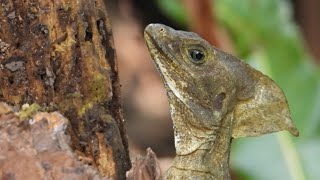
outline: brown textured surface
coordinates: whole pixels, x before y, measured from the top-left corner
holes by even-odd
[[[167,26],[159,24],[151,24],[145,28],[145,37],[150,53],[163,80],[168,96],[172,120],[174,124],[176,155],[172,165],[165,175],[164,179],[182,179],[225,180],[230,179],[229,168],[229,159],[231,142],[233,138],[255,136],[285,130],[298,137],[299,133],[291,119],[289,108],[285,97],[281,89],[269,78],[242,61],[214,47],[195,33],[175,30]]]
[[[295,8],[296,12],[296,16],[298,23],[302,25],[301,29],[308,44],[307,44],[312,54],[317,62],[320,63],[320,50],[319,52],[320,44],[320,33],[319,35],[320,27],[320,23],[318,23],[320,17],[320,13],[319,9],[320,5],[320,1],[316,0],[306,0],[302,1],[293,1],[296,7]]]
[[[151,148],[146,149],[147,153],[145,157],[137,157],[134,161],[133,159],[132,168],[131,170],[127,172],[127,180],[160,180],[161,176],[161,171],[160,166],[155,153],[151,150]]]
[[[70,138],[64,133],[68,122],[62,115],[56,112],[50,113],[46,113],[38,112],[28,120],[23,120],[19,118],[7,104],[0,102],[0,179],[24,179],[28,180],[53,179],[69,179],[90,180],[107,179],[100,176],[98,170],[77,160],[70,147]]]
[[[60,0],[56,1],[42,0],[28,0],[24,1],[2,0],[0,5],[0,100],[15,105],[35,102],[51,110],[60,110],[70,121],[70,128],[68,128],[71,137],[73,148],[90,158],[92,158],[102,174],[110,177],[125,179],[125,173],[130,167],[127,144],[119,98],[119,84],[111,29],[103,0],[87,1],[74,1]]]

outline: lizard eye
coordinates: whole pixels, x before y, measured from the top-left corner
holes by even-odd
[[[191,59],[192,62],[198,64],[203,63],[204,61],[205,53],[203,51],[196,49],[192,49],[190,50],[189,51],[189,55]]]

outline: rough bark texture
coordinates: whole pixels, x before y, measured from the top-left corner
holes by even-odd
[[[117,67],[110,23],[106,13],[106,6],[103,0],[88,1],[82,0],[59,0],[55,1],[43,0],[26,0],[22,1],[6,0],[0,0],[0,101],[4,101],[12,105],[20,106],[25,103],[38,103],[48,111],[57,110],[67,117],[71,124],[68,129],[71,136],[73,148],[84,156],[92,159],[102,175],[116,179],[125,179],[125,172],[130,168],[130,164],[127,147],[127,142],[123,122],[122,112],[119,100],[119,84],[117,72]]]
[[[127,172],[127,180],[160,180],[161,178],[161,171],[159,163],[156,154],[150,149],[152,148],[149,148],[145,151],[147,152],[145,157],[143,157],[139,156],[134,159],[132,163],[132,167],[130,171]]]
[[[12,108],[3,102],[0,102],[0,179],[30,179],[34,180],[45,179],[66,179],[97,180],[108,179],[101,177],[96,168],[87,165],[79,161],[69,146],[69,136],[65,135],[65,130],[68,123],[67,119],[57,112],[50,113],[44,112],[37,112],[39,106],[35,105],[28,106],[24,106],[23,110],[19,112],[14,112]]]

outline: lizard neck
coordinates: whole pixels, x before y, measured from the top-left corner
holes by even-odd
[[[227,114],[221,122],[218,129],[203,129],[190,125],[189,120],[196,117],[191,110],[184,106],[182,102],[177,99],[170,99],[171,114],[174,124],[175,138],[176,156],[172,165],[166,173],[165,179],[213,179],[226,180],[230,179],[229,170],[229,160],[231,140],[231,133],[232,113]]]
[[[192,153],[193,154],[183,156],[177,155],[174,159],[172,166],[168,170],[165,175],[165,179],[169,180],[170,179],[189,179],[210,180],[230,180],[229,167],[228,163],[229,159],[229,152],[226,152],[228,155],[217,152],[213,149],[211,151],[199,149]],[[189,166],[192,164],[192,167]]]

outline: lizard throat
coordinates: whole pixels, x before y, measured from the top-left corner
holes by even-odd
[[[153,37],[148,34],[146,35],[147,43],[148,45],[155,64],[163,80],[165,87],[167,91],[171,91],[175,96],[185,104],[189,103],[188,102],[187,98],[185,98],[186,94],[181,93],[184,91],[179,90],[177,83],[176,84],[177,80],[173,79],[170,74],[174,74],[178,77],[179,73],[176,69],[183,71],[181,68],[176,67],[180,66],[175,60],[174,62],[172,55],[170,55],[163,45],[159,45],[162,43],[156,41]],[[182,75],[179,82],[181,86],[183,86],[187,84],[182,81],[181,80]]]

